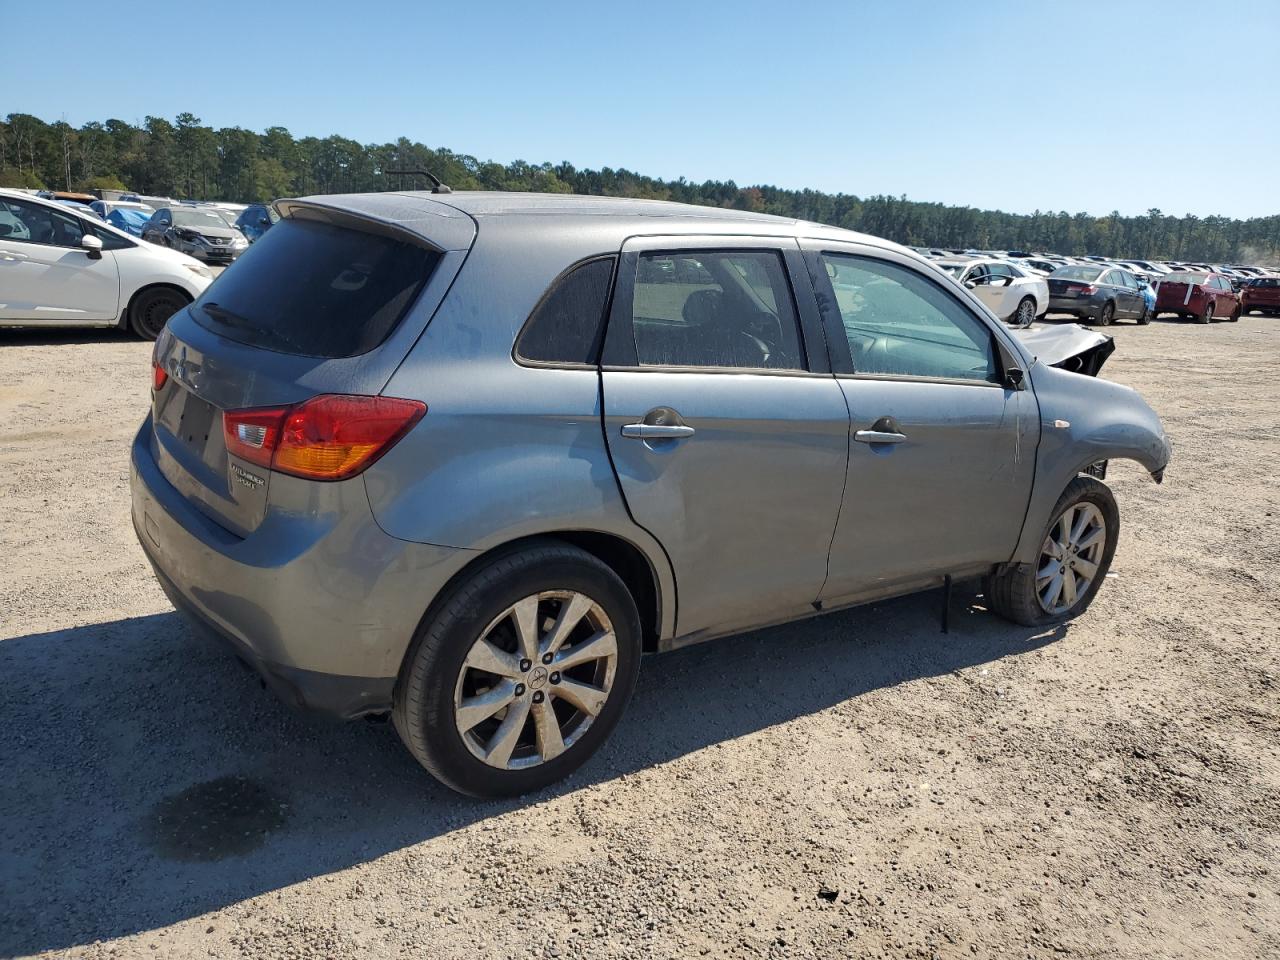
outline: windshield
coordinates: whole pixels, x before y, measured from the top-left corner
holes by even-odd
[[[231,224],[215,211],[171,208],[173,223],[178,226],[200,228],[227,228]]]
[[[1093,281],[1099,277],[1103,268],[1094,266],[1065,266],[1057,269],[1050,275],[1054,279]]]
[[[1176,282],[1192,284],[1202,284],[1207,280],[1208,274],[1204,273],[1182,272],[1175,272],[1164,276],[1161,282]]]
[[[967,268],[968,264],[950,264],[944,263],[939,265],[950,274],[957,277]]]

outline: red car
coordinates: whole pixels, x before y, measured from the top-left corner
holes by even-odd
[[[1248,281],[1241,292],[1242,307],[1245,314],[1256,310],[1266,315],[1280,315],[1280,277],[1258,277]]]
[[[1159,278],[1155,286],[1156,300],[1153,314],[1175,313],[1184,318],[1208,324],[1215,318],[1224,318],[1234,322],[1238,320],[1243,310],[1240,297],[1225,276],[1213,272],[1184,271],[1168,274]]]

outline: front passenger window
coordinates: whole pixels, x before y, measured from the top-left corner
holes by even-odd
[[[822,253],[850,350],[855,374],[861,374],[968,380],[999,383],[999,368],[989,328],[933,282],[914,271],[889,262],[845,254]]]

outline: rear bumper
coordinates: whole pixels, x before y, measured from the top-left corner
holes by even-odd
[[[131,460],[132,516],[138,539],[168,597],[199,631],[231,647],[289,703],[345,718],[389,710],[396,674],[423,613],[444,584],[473,556],[474,552],[398,540],[384,533],[372,518],[362,479],[327,485],[314,496],[312,513],[270,517],[243,540],[199,512],[162,474],[150,447],[152,427],[149,416],[134,441]]]
[[[1078,317],[1095,317],[1100,313],[1103,301],[1096,301],[1089,297],[1054,297],[1050,296],[1048,312],[1057,313],[1064,313]]]

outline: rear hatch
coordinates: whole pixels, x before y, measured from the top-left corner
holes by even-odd
[[[1082,280],[1048,278],[1047,282],[1051,298],[1070,299],[1089,295],[1092,291],[1092,286],[1089,282]]]
[[[199,300],[173,317],[155,346],[152,453],[167,480],[209,518],[243,538],[258,527],[268,512],[271,471],[228,453],[223,430],[223,413],[255,408],[292,406],[319,394],[378,395],[424,329],[456,274],[475,235],[474,221],[450,207],[430,200],[385,194],[309,201],[280,201],[282,219],[206,290]]]

